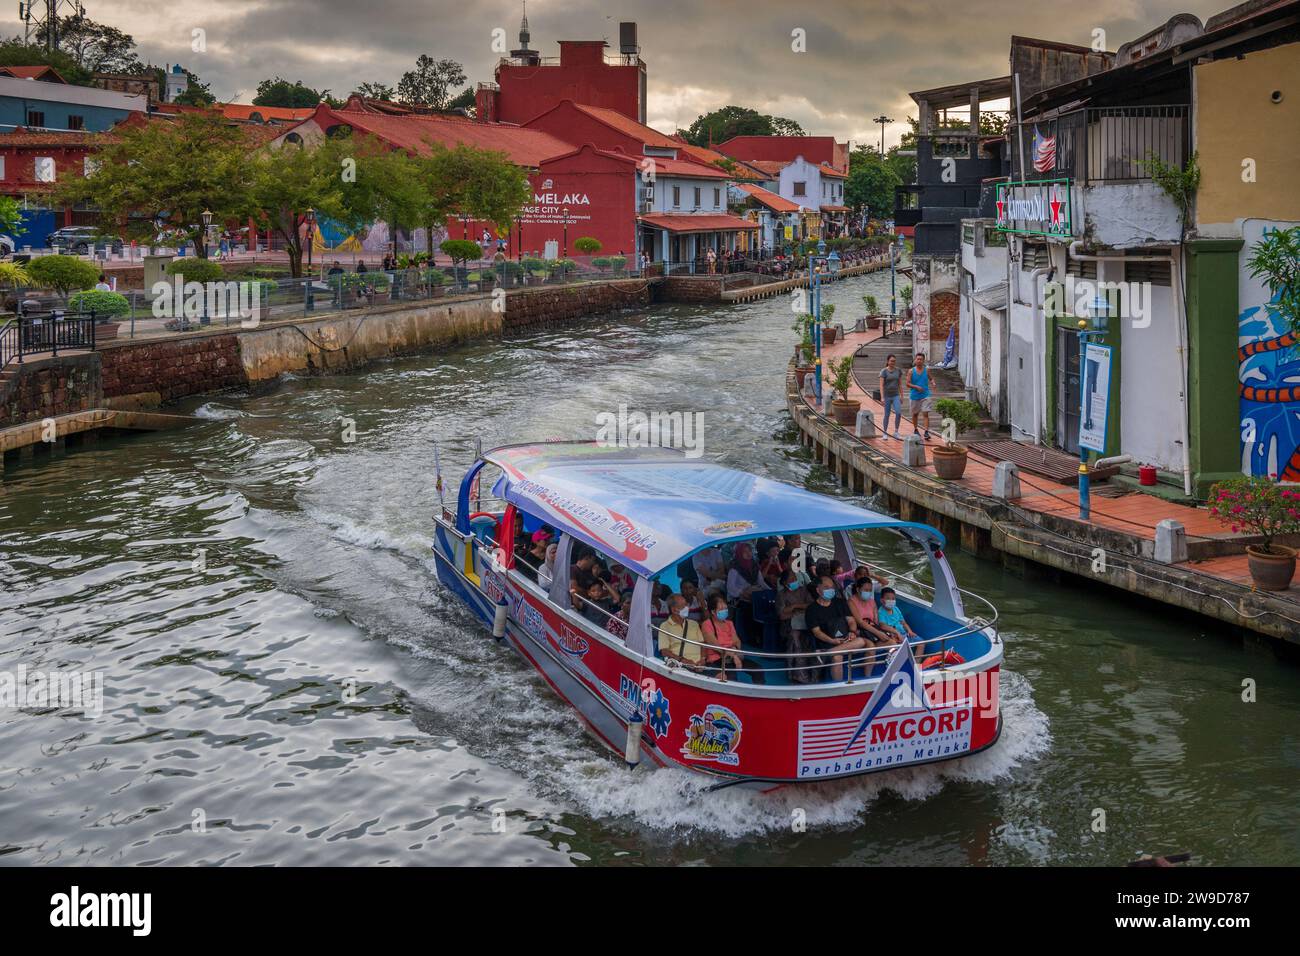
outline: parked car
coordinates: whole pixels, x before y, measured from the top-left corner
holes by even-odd
[[[0,234],[0,257],[8,257],[13,255],[17,248],[17,242],[12,236],[5,234]]]
[[[97,245],[109,244],[113,252],[120,253],[124,244],[120,238],[100,236],[97,228],[86,226],[70,226],[61,228],[51,233],[47,240],[47,245],[51,247],[58,246],[63,252],[79,255],[87,254]]]

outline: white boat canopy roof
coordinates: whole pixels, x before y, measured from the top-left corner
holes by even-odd
[[[483,460],[503,470],[493,494],[605,553],[642,576],[652,577],[712,544],[772,535],[873,528],[897,528],[917,540],[945,544],[941,533],[927,525],[901,520],[793,486],[687,456],[681,451],[659,448],[617,448],[590,442],[555,442],[504,446],[485,453]]]

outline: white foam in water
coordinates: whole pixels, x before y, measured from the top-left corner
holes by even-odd
[[[991,749],[964,759],[876,773],[846,780],[786,786],[767,794],[735,787],[708,792],[715,779],[673,768],[628,772],[618,760],[580,759],[563,764],[561,777],[544,782],[569,794],[589,815],[600,818],[625,818],[656,830],[701,831],[736,838],[763,832],[789,831],[794,810],[803,809],[808,827],[843,827],[861,823],[878,796],[888,791],[910,800],[925,800],[938,794],[949,781],[990,783],[1010,774],[1016,767],[1044,753],[1050,746],[1047,717],[1034,703],[1028,682],[1018,675],[1003,670],[1000,681],[1004,725],[1001,738]]]
[[[193,414],[196,418],[215,420],[231,420],[249,417],[247,413],[240,410],[220,405],[209,401],[196,409]]]
[[[422,558],[431,553],[433,542],[431,537],[413,532],[398,534],[387,530],[387,523],[358,521],[347,516],[310,507],[303,507],[304,513],[314,521],[328,528],[336,539],[366,549],[384,549]]]

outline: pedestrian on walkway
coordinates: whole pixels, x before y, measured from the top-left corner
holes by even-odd
[[[901,403],[900,384],[902,373],[897,364],[896,354],[887,355],[886,366],[880,370],[880,392],[884,413],[883,432],[886,436],[901,440]],[[890,432],[889,425],[892,410],[894,421],[894,432]]]
[[[920,428],[926,441],[931,438],[929,429],[932,400],[929,375],[924,353],[916,353],[913,367],[909,371],[907,381],[909,389],[909,414],[913,427],[913,434],[918,434],[918,419],[921,423]]]

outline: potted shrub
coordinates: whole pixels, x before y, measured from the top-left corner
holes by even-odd
[[[905,315],[908,319],[912,318],[912,304],[913,290],[912,285],[908,284],[903,286],[900,292],[900,296],[904,303]]]
[[[954,441],[946,441],[932,449],[932,460],[937,477],[946,480],[955,480],[961,478],[967,465],[968,453],[966,447]],[[980,409],[976,403],[958,399],[941,399],[934,405],[941,419],[941,434],[943,433],[942,420],[951,418],[955,426],[955,436],[975,428],[981,420]]]
[[[440,244],[441,251],[451,259],[455,270],[458,284],[464,286],[467,281],[467,263],[472,259],[478,260],[482,255],[482,251],[475,241],[448,239]]]
[[[589,236],[584,236],[576,239],[574,243],[574,247],[581,255],[592,256],[601,251],[602,247],[602,243],[597,239]]]
[[[878,299],[873,295],[863,295],[863,300],[866,311],[866,323],[868,328],[875,329],[881,327],[881,319],[879,314]]]
[[[1242,476],[1213,484],[1210,494],[1210,513],[1236,532],[1247,530],[1262,538],[1260,544],[1246,546],[1249,571],[1256,587],[1263,590],[1276,591],[1287,590],[1294,576],[1297,550],[1277,543],[1273,540],[1279,536],[1300,531],[1300,490],[1281,488],[1271,477],[1255,476]]]
[[[89,290],[73,294],[68,301],[70,310],[90,313],[94,313],[96,320],[96,339],[101,340],[116,339],[120,325],[116,318],[130,313],[130,301],[121,294],[109,291]]]
[[[11,305],[9,296],[5,297],[4,307],[11,310],[16,309],[19,296],[19,290],[32,284],[32,279],[23,266],[12,262],[0,262],[0,289],[4,289],[13,293]]]
[[[384,272],[366,273],[370,280],[366,288],[366,294],[371,305],[388,301],[390,297],[390,291],[391,287],[389,275]]]
[[[802,391],[806,376],[814,371],[813,359],[814,355],[814,346],[812,335],[813,316],[806,314],[797,318],[792,328],[796,332],[800,334],[801,339],[796,351],[797,357],[795,373],[798,387]]]
[[[596,257],[591,260],[591,265],[603,273],[603,272],[608,271],[611,266],[611,259],[608,257]]]
[[[821,306],[822,342],[823,346],[834,344],[837,337],[837,330],[832,324],[833,317],[835,310],[835,306],[831,304],[826,304]]]
[[[609,262],[614,274],[621,275],[625,268],[627,261],[627,256],[618,255],[609,257]]]
[[[835,421],[840,425],[853,426],[861,406],[860,401],[847,397],[852,381],[853,355],[846,355],[830,362],[828,366],[829,374],[829,384],[836,397],[832,401],[832,413]]]

